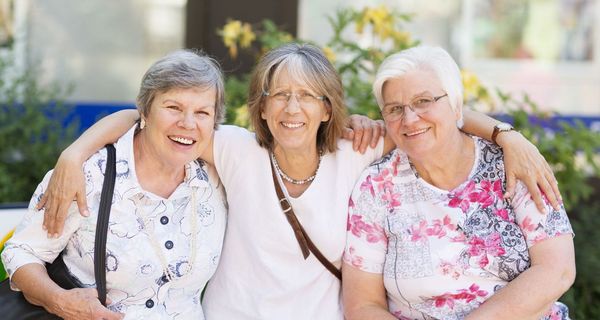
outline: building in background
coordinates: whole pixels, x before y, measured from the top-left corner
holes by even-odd
[[[235,62],[229,61],[226,52],[215,32],[230,18],[256,23],[268,17],[301,38],[323,44],[332,35],[326,17],[340,7],[351,6],[358,8],[383,4],[415,15],[407,30],[424,44],[444,46],[459,62],[461,67],[477,74],[487,87],[496,87],[518,94],[526,91],[543,109],[559,111],[564,114],[600,118],[600,7],[597,0],[444,0],[427,1],[407,0],[386,1],[376,0],[301,0],[288,1],[266,0],[245,1],[237,0],[92,0],[80,1],[58,0],[0,0],[0,8],[12,6],[13,28],[2,28],[14,36],[13,45],[21,63],[39,63],[44,70],[43,79],[75,84],[70,100],[77,104],[91,108],[94,104],[132,106],[143,71],[157,58],[174,49],[184,47],[201,47],[222,62],[226,73],[246,72],[252,67],[252,56]],[[7,42],[5,34],[0,33],[0,46]]]

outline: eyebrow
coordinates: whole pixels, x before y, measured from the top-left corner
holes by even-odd
[[[411,101],[418,97],[422,96],[426,94],[433,95],[428,90],[424,90],[424,91],[418,93],[412,96],[410,100]],[[399,102],[394,100],[394,101],[389,102],[384,104],[384,108],[385,107],[389,105],[403,105]]]
[[[167,99],[162,101],[163,104],[172,103],[177,105],[180,106],[182,105],[179,101],[171,99]],[[213,105],[200,105],[196,108],[205,109],[216,107]]]

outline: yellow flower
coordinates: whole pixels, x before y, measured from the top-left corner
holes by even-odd
[[[240,46],[243,48],[248,48],[256,38],[256,36],[252,29],[251,25],[248,23],[244,23],[242,28],[241,30],[240,39],[239,37]]]
[[[478,77],[474,73],[465,70],[461,70],[461,76],[464,90],[463,95],[464,102],[467,104],[472,104],[473,106],[486,107],[490,111],[494,109],[495,107],[493,99],[490,96],[487,89],[483,86]]]
[[[227,24],[226,23],[220,33],[226,46],[234,45],[241,32],[242,26],[242,25],[241,21],[237,20],[230,20]]]
[[[393,40],[395,45],[398,47],[402,45],[406,45],[410,43],[411,42],[411,38],[409,33],[404,31],[393,30],[391,36]]]
[[[481,84],[477,76],[473,73],[469,71],[463,70],[461,70],[461,76],[463,84],[464,90],[465,99],[469,97],[473,97],[476,96],[478,91]]]
[[[323,52],[324,54],[331,63],[335,62],[336,58],[336,56],[334,52],[331,48],[326,46],[327,47],[323,47]]]
[[[238,45],[242,48],[247,48],[251,46],[252,42],[256,39],[256,35],[253,31],[251,25],[248,23],[243,23],[238,20],[230,20],[224,25],[222,29],[218,31],[222,38],[224,45],[229,49],[229,53],[232,58],[236,58],[238,53]]]
[[[373,28],[373,33],[383,40],[387,39],[393,32],[393,17],[390,13],[389,9],[385,5],[381,5],[375,8],[365,7],[361,13],[356,23],[356,32],[360,34],[362,33],[366,25],[371,25]]]

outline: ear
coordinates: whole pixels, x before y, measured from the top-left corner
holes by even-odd
[[[454,109],[455,121],[456,123],[458,128],[460,129],[462,128],[464,124],[463,119],[463,109],[462,104],[461,106],[457,106],[455,110]]]
[[[323,116],[321,121],[324,122],[326,122],[330,120],[332,111],[332,107],[330,106],[328,102],[325,102],[325,106],[326,112]]]

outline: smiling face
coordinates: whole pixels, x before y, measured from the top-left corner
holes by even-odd
[[[386,124],[387,132],[398,147],[404,151],[411,157],[417,159],[434,155],[436,151],[443,150],[445,146],[450,145],[458,132],[457,122],[461,115],[459,110],[453,111],[446,96],[430,105],[426,112],[418,115],[406,106],[404,116],[394,121],[390,121],[384,117]],[[428,70],[417,69],[408,72],[399,78],[392,78],[385,82],[382,92],[384,109],[407,104],[411,102],[419,101],[420,97],[432,98],[445,95],[440,82],[432,71]]]
[[[274,139],[274,150],[281,148],[285,151],[300,152],[305,152],[317,146],[317,133],[322,122],[327,122],[331,116],[325,102],[318,99],[310,99],[309,95],[316,97],[322,94],[313,91],[307,86],[293,80],[289,75],[287,71],[282,70],[278,77],[269,88],[269,93],[261,113],[261,118],[266,121],[268,127]],[[282,93],[292,93],[287,102],[276,96]]]
[[[136,139],[142,139],[143,150],[164,165],[170,167],[179,168],[187,163],[200,157],[210,144],[210,140],[214,132],[216,95],[216,90],[212,88],[176,88],[156,94],[147,117],[145,117],[146,125],[136,137]]]

